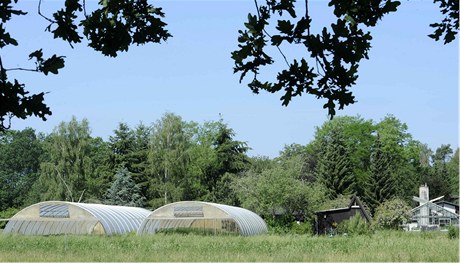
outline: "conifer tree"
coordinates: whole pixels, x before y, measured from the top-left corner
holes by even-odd
[[[394,196],[396,187],[395,188],[395,183],[392,177],[390,161],[390,157],[388,155],[383,149],[381,140],[379,135],[377,135],[372,149],[370,162],[370,175],[367,186],[368,185],[365,198],[366,202],[370,207],[371,212],[374,213],[375,209],[381,204],[385,201],[390,199]]]
[[[138,184],[141,188],[142,195],[146,196],[148,189],[148,177],[146,172],[147,166],[148,145],[151,131],[150,127],[148,127],[141,123],[134,129],[132,129],[125,123],[119,123],[118,128],[114,132],[114,136],[110,136],[109,142],[112,153],[111,154],[111,165],[113,173],[116,173],[120,168],[125,167],[136,184]]]
[[[106,196],[106,203],[112,205],[134,206],[138,207],[142,207],[144,203],[145,199],[141,194],[139,186],[134,183],[127,168],[123,167],[118,169],[117,173],[115,175],[115,179],[111,186],[107,191]]]
[[[330,131],[328,135],[324,137],[321,143],[321,147],[322,151],[319,156],[317,169],[316,171],[318,179],[326,186],[329,191],[329,198],[334,199],[339,195],[351,194],[356,192],[356,188],[355,177],[353,173],[348,150],[345,145],[342,129],[338,128]]]

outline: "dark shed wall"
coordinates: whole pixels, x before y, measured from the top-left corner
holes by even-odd
[[[359,213],[363,219],[367,220],[362,209],[353,207],[351,208],[347,208],[339,210],[324,211],[316,213],[317,219],[316,225],[317,234],[326,234],[329,229],[335,228],[334,223],[338,224],[355,216],[355,214]]]

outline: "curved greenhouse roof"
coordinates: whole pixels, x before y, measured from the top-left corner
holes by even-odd
[[[20,211],[10,219],[2,233],[15,233],[27,235],[46,235],[69,234],[103,234],[107,235],[129,233],[127,232],[137,231],[142,222],[152,211],[136,207],[114,206],[108,205],[80,203],[57,201],[46,201],[29,206]]]
[[[262,234],[267,232],[267,226],[263,219],[253,212],[243,208],[213,203],[194,201],[183,201],[166,205],[155,210],[145,219],[138,230],[138,234],[153,233],[167,229],[176,229],[189,228],[213,232],[229,232],[238,233],[245,236]]]

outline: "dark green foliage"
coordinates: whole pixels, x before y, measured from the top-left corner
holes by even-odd
[[[171,36],[165,28],[167,24],[160,19],[164,17],[162,9],[148,4],[147,0],[142,0],[134,1],[126,0],[112,1],[102,0],[98,2],[101,7],[90,14],[79,23],[85,28],[83,32],[89,42],[89,46],[107,56],[116,57],[118,51],[128,51],[129,45],[134,44],[140,45],[151,42],[156,44],[166,40]]]
[[[313,224],[310,222],[294,222],[291,224],[291,228],[290,233],[294,234],[303,235],[312,235],[313,233]]]
[[[246,153],[249,149],[249,148],[245,142],[237,141],[232,138],[235,136],[234,130],[228,128],[222,119],[216,123],[217,127],[216,133],[213,138],[212,147],[216,153],[215,160],[205,173],[204,181],[203,182],[210,194],[210,201],[216,202],[223,201],[222,199],[226,199],[223,190],[218,188],[223,187],[230,191],[228,184],[231,177],[228,175],[226,179],[222,177],[226,174],[238,174],[244,171],[247,167],[249,163],[249,159],[247,158]]]
[[[43,152],[40,138],[37,137],[33,129],[28,128],[22,131],[7,131],[0,134],[0,211],[4,210],[11,207],[20,207],[25,203],[26,194],[30,189],[38,177],[39,172],[40,158]]]
[[[356,178],[356,195],[364,197],[365,194],[366,183],[369,175],[370,157],[372,145],[374,141],[374,137],[375,125],[372,120],[366,120],[359,116],[339,116],[331,120],[316,128],[315,139],[308,145],[309,153],[317,159],[318,159],[318,154],[323,150],[321,142],[334,129],[341,129],[343,134],[343,138],[345,145],[348,150],[351,167]],[[312,163],[310,166],[315,167]]]
[[[366,202],[369,206],[370,210],[372,214],[375,212],[375,208],[385,201],[391,198],[395,195],[395,189],[396,185],[391,173],[390,164],[391,166],[390,157],[383,150],[379,135],[377,134],[374,145],[372,149],[371,157],[370,170],[370,175],[367,189]]]
[[[395,186],[395,195],[408,201],[418,191],[419,181],[417,167],[419,165],[420,153],[416,153],[421,149],[417,146],[417,142],[412,139],[412,135],[408,131],[408,126],[392,115],[386,115],[380,122],[376,124],[376,131],[379,136],[382,152],[390,160],[389,169],[393,177],[397,178],[397,183]]]
[[[277,158],[246,156],[247,143],[236,140],[234,132],[222,119],[201,124],[183,121],[181,117],[168,112],[151,127],[140,124],[133,130],[125,124],[120,124],[108,142],[91,136],[88,122],[74,119],[59,124],[49,136],[36,136],[32,128],[21,131],[9,131],[0,135],[0,201],[1,209],[20,207],[48,199],[54,199],[90,202],[103,202],[107,199],[117,204],[130,205],[146,205],[153,209],[170,202],[186,200],[203,200],[245,207],[262,216],[269,223],[271,233],[307,233],[315,212],[324,209],[348,207],[350,200],[349,194],[364,189],[377,201],[373,204],[367,200],[368,196],[360,195],[367,205],[376,206],[383,201],[382,208],[376,209],[375,221],[377,226],[396,228],[407,218],[410,208],[403,203],[418,192],[419,184],[428,182],[432,198],[443,192],[455,194],[459,186],[452,183],[458,180],[458,148],[453,159],[450,145],[442,145],[433,154],[427,146],[411,138],[406,126],[393,116],[388,116],[378,123],[356,117],[338,117],[323,124],[316,132],[314,141],[307,145],[293,144],[285,146]],[[363,179],[358,181],[354,175],[357,170]],[[374,184],[356,186],[368,180]],[[405,201],[389,201],[395,197]],[[297,225],[294,221],[310,222]]]
[[[43,103],[45,93],[43,92],[36,94],[29,95],[29,92],[25,90],[25,85],[20,83],[15,78],[14,82],[8,81],[6,71],[3,67],[0,56],[0,131],[6,130],[11,127],[11,119],[14,117],[25,119],[30,116],[34,115],[46,121],[46,116],[51,115],[50,109]]]
[[[241,73],[240,83],[248,73],[252,73],[253,77],[248,86],[254,93],[264,90],[272,93],[280,91],[285,91],[281,98],[282,105],[287,106],[293,97],[307,93],[327,100],[323,107],[327,109],[331,118],[335,115],[336,103],[339,103],[339,110],[355,102],[355,98],[349,89],[354,85],[358,77],[357,71],[362,58],[368,59],[368,54],[372,37],[368,29],[375,26],[378,20],[382,19],[385,14],[396,11],[399,1],[381,0],[371,2],[365,1],[330,1],[329,6],[333,7],[333,12],[337,19],[329,28],[325,27],[317,34],[310,33],[312,18],[308,12],[308,1],[306,1],[306,12],[297,18],[295,1],[279,1],[267,0],[265,4],[260,6],[256,0],[257,15],[248,14],[248,22],[244,23],[246,30],[239,30],[238,45],[239,49],[231,53],[235,64],[233,73]],[[267,53],[270,45],[277,48],[284,58],[288,68],[279,72],[274,82],[258,80],[261,69],[274,63],[272,57]],[[300,45],[305,48],[309,57],[302,57],[289,62],[281,50],[282,45]],[[267,33],[270,23],[276,24],[276,32],[273,34]]]
[[[448,173],[455,173],[455,170],[448,169],[448,164],[451,160],[453,152],[449,145],[441,145],[436,151],[432,158],[433,163],[432,168],[426,183],[430,188],[430,197],[435,198],[444,195],[446,196],[450,194],[458,194],[458,192],[452,192],[452,181],[453,177],[458,176],[459,173],[451,175]]]
[[[348,150],[345,144],[342,129],[334,129],[327,135],[323,139],[320,143],[322,151],[318,158],[318,163],[316,171],[318,179],[329,190],[329,198],[333,199],[340,195],[356,193],[356,179],[353,174]]]
[[[90,147],[89,155],[93,165],[93,170],[87,182],[87,189],[88,189],[85,193],[85,200],[88,202],[99,202],[101,199],[107,188],[109,188],[113,180],[113,172],[110,167],[110,147],[108,142],[103,141],[101,137],[91,138],[89,147]]]
[[[154,7],[145,0],[132,1],[124,0],[111,1],[99,0],[99,7],[90,14],[86,13],[85,0],[66,0],[62,8],[53,13],[51,18],[44,16],[41,12],[41,1],[37,1],[38,9],[38,14],[50,23],[46,28],[55,38],[59,38],[67,42],[72,46],[76,43],[80,43],[83,37],[78,33],[83,31],[89,46],[107,56],[116,57],[119,51],[127,51],[130,45],[139,45],[149,43],[159,43],[166,40],[171,36],[165,28],[166,24],[161,19],[165,16],[161,8]],[[45,93],[29,94],[24,85],[14,78],[13,82],[7,78],[7,71],[18,70],[40,72],[46,75],[50,73],[57,74],[64,66],[64,56],[52,55],[49,59],[44,59],[42,49],[38,49],[29,55],[29,59],[35,59],[35,68],[8,68],[4,65],[0,55],[0,131],[10,129],[12,117],[24,119],[31,116],[36,116],[45,121],[48,116],[52,114],[49,108],[44,102]],[[27,15],[27,13],[14,8],[18,0],[5,0],[0,3],[0,49],[6,46],[18,46],[18,41],[11,36],[4,26],[8,22],[15,16]],[[79,17],[85,18],[78,22]]]
[[[320,204],[319,210],[324,210],[331,209],[344,208],[349,206],[352,195],[339,195],[334,199],[328,200],[324,200],[321,205]]]
[[[12,217],[18,212],[21,210],[17,208],[9,208],[5,210],[0,210],[0,219],[8,219]],[[4,228],[8,221],[0,221],[0,230],[4,229]]]
[[[29,95],[29,92],[25,90],[25,85],[16,80],[12,81],[8,80],[7,74],[7,70],[4,66],[0,55],[0,131],[6,130],[11,127],[11,119],[15,117],[23,119],[33,115],[45,120],[47,115],[51,115],[51,111],[43,102],[45,92]],[[5,30],[4,25],[14,16],[26,15],[27,13],[21,10],[13,9],[18,0],[5,0],[0,3],[0,18],[2,22],[0,25],[0,49],[8,45],[17,46],[18,42]],[[46,74],[50,71],[56,73],[60,65],[63,65],[62,57],[57,57],[54,55],[51,60],[44,60],[40,57],[39,62],[37,56],[37,67],[34,71],[40,71]]]
[[[434,0],[433,3],[439,3],[441,13],[445,16],[443,20],[439,23],[430,24],[430,28],[431,27],[435,29],[434,33],[427,36],[434,39],[438,42],[443,36],[444,44],[447,44],[451,42],[455,39],[458,32],[459,24],[459,0]]]
[[[373,230],[370,223],[369,223],[359,214],[355,214],[351,219],[341,222],[337,227],[337,233],[340,234],[345,234],[350,236],[357,235],[369,235],[373,233]]]
[[[457,224],[457,226],[453,225],[450,225],[448,228],[448,237],[451,239],[457,239],[458,241],[459,235],[459,228]]]
[[[115,170],[123,166],[130,166],[132,161],[129,157],[129,153],[133,152],[134,142],[134,136],[133,132],[126,123],[119,123],[118,128],[114,132],[114,136],[109,136],[109,141],[110,147],[112,152],[111,157],[112,166]]]
[[[250,209],[263,217],[271,227],[272,231],[279,232],[290,232],[291,224],[294,220],[308,220],[312,218],[319,205],[326,197],[326,190],[324,186],[318,183],[314,183],[303,181],[299,179],[299,166],[292,162],[284,161],[287,163],[277,163],[273,168],[265,169],[259,173],[251,171],[236,180],[233,187],[243,207]],[[289,163],[292,165],[285,165]]]
[[[105,195],[105,203],[112,205],[132,206],[137,207],[143,207],[145,199],[141,194],[140,187],[133,181],[127,168],[123,167],[118,169],[115,175],[115,179]]]
[[[148,174],[147,170],[148,162],[148,147],[152,129],[140,123],[134,130],[130,129],[126,123],[119,123],[118,127],[114,132],[114,136],[109,136],[109,142],[112,153],[111,154],[110,160],[112,172],[114,173],[121,167],[126,167],[135,183],[141,187],[141,192],[143,196],[147,196],[148,186]]]
[[[454,195],[459,193],[459,176],[459,167],[460,169],[459,162],[459,148],[457,148],[453,156],[447,164],[448,173],[450,178],[450,179],[447,181],[451,183],[451,187],[450,192]]]
[[[64,57],[62,56],[57,57],[59,56],[54,55],[50,58],[45,60],[43,58],[43,54],[42,49],[40,49],[33,52],[29,55],[29,60],[31,60],[35,58],[36,71],[39,72],[43,72],[46,76],[50,72],[54,74],[58,74],[58,70],[64,67]]]

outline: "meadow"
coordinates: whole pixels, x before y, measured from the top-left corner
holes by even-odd
[[[326,236],[288,235],[266,235],[250,237],[219,235],[215,236],[191,234],[163,234],[140,236],[133,235],[109,236],[28,236],[0,235],[0,261],[36,261],[45,262],[56,261],[60,262],[83,261],[127,262],[156,261],[215,261],[266,261],[300,261],[307,262],[312,261],[347,262],[399,262],[403,261],[420,262],[459,262],[459,239],[449,239],[446,232],[412,232],[382,231],[372,235],[327,237]]]

